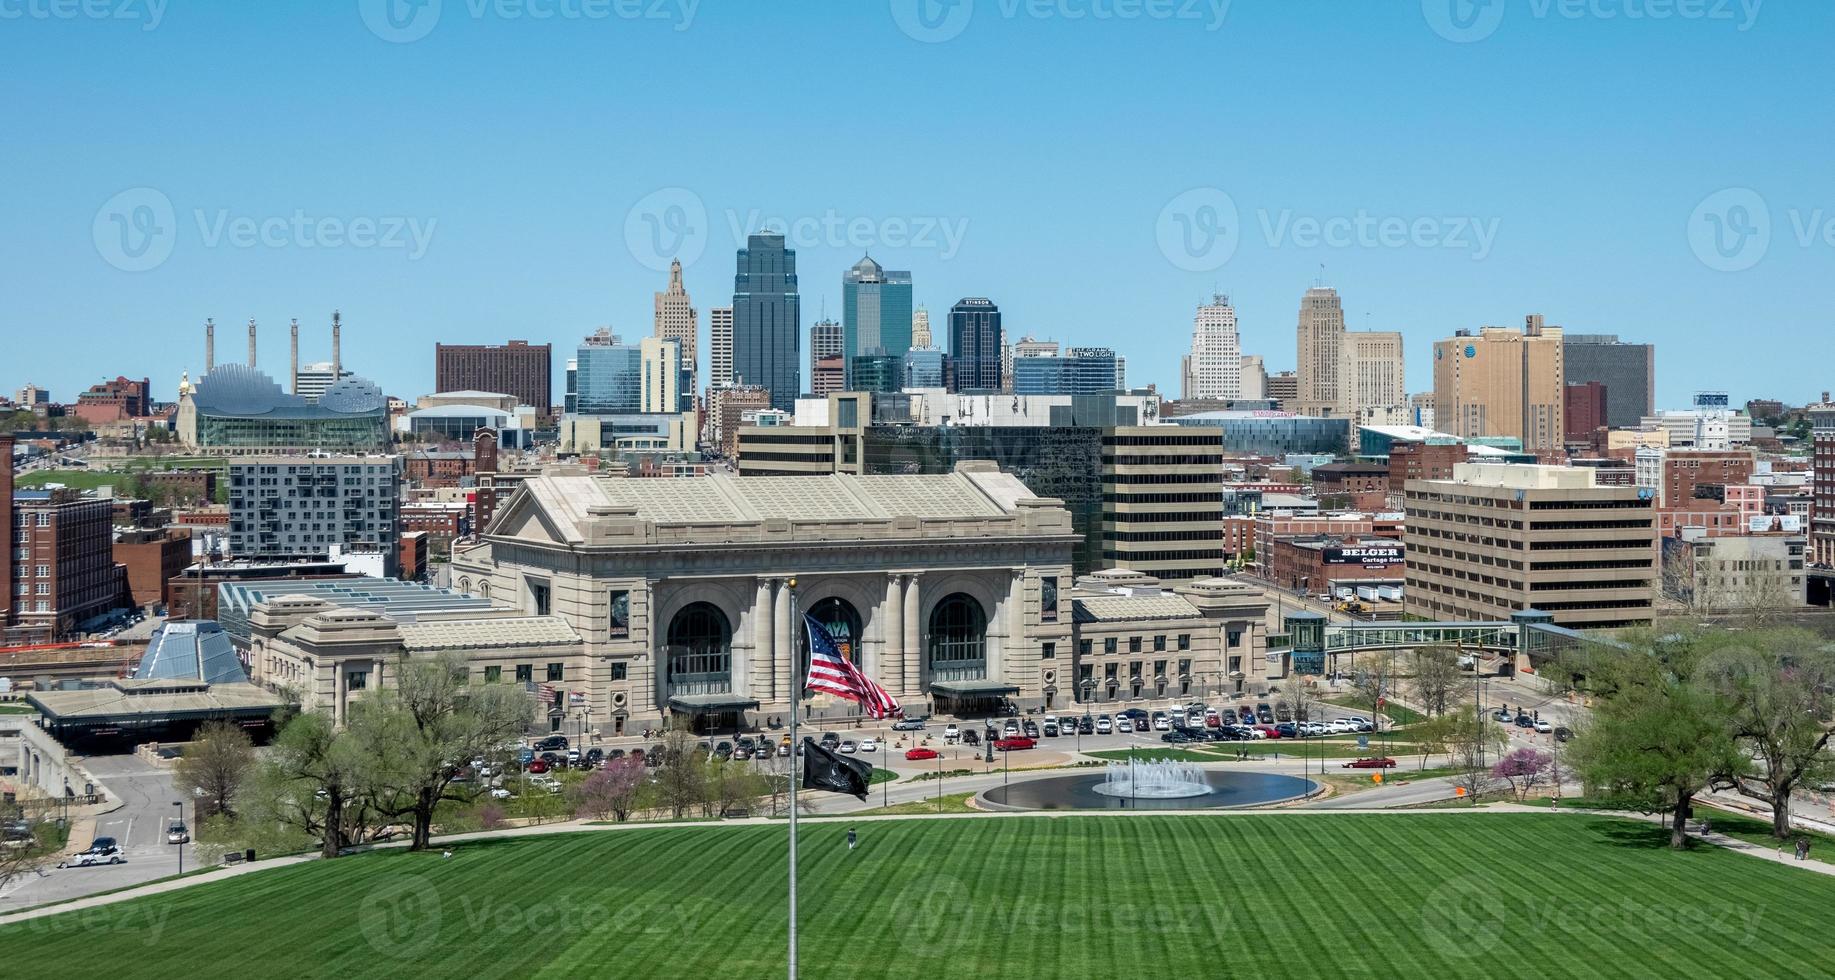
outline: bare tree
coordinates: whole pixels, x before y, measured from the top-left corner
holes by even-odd
[[[54,860],[58,851],[58,844],[43,822],[28,818],[23,804],[26,799],[42,804],[44,797],[27,787],[21,794],[25,799],[16,799],[13,806],[0,811],[0,867],[0,890],[14,880],[29,875],[43,873],[43,868]]]
[[[624,757],[609,761],[590,775],[575,791],[575,814],[584,819],[602,819],[612,815],[619,823],[627,820],[644,785],[646,777],[642,760]]]
[[[697,744],[694,734],[684,725],[678,725],[665,732],[662,742],[663,762],[658,770],[656,783],[660,806],[670,811],[675,819],[682,819],[690,809],[703,802],[704,776],[697,767]]]
[[[200,824],[212,814],[220,813],[233,818],[235,814],[235,798],[251,774],[256,758],[252,741],[244,729],[226,722],[215,722],[203,726],[185,750],[175,768],[175,785],[182,792],[193,796],[195,801],[194,821]]]
[[[1408,686],[1415,699],[1430,716],[1444,715],[1453,699],[1462,679],[1458,664],[1456,651],[1441,646],[1416,650],[1412,659],[1413,673]]]
[[[1772,834],[1780,840],[1790,836],[1790,798],[1799,786],[1825,783],[1835,778],[1835,754],[1830,751],[1831,738],[1835,735],[1835,655],[1817,637],[1803,630],[1744,631],[1730,644],[1706,656],[1702,669],[1703,681],[1730,705],[1732,730],[1738,742],[1762,764],[1762,769],[1721,774],[1715,782],[1772,808]]]

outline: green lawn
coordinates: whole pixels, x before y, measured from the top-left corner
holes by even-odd
[[[1790,977],[1826,975],[1835,910],[1835,880],[1714,848],[1672,853],[1656,827],[1599,816],[1478,814],[1088,817],[805,823],[800,878],[802,975],[809,978],[1194,976],[1639,976]],[[460,844],[453,858],[393,851],[276,869],[109,907],[0,928],[0,960],[9,976],[57,976],[100,955],[136,978],[287,976],[388,977],[770,977],[783,975],[784,827],[663,827]],[[848,825],[861,833],[855,852],[843,844]]]
[[[133,478],[129,474],[100,470],[77,469],[40,471],[20,476],[15,484],[22,488],[41,487],[47,484],[59,484],[79,490],[89,490],[104,486],[112,486],[125,490]]]

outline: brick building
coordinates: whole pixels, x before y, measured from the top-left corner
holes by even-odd
[[[151,415],[150,384],[148,379],[132,380],[119,376],[114,380],[95,385],[78,395],[78,402],[71,410],[76,416],[94,425]]]
[[[508,394],[534,409],[544,418],[551,414],[552,348],[550,344],[532,345],[523,340],[512,340],[504,345],[454,345],[436,344],[436,390],[440,392],[457,391],[480,391]]]
[[[1835,404],[1831,404],[1825,391],[1822,405],[1810,407],[1813,444],[1811,489],[1812,493],[1810,547],[1810,561],[1825,568],[1835,565]]]
[[[405,477],[413,485],[425,488],[447,488],[460,486],[463,480],[473,475],[475,471],[475,450],[447,451],[416,450],[405,456]]]
[[[1570,442],[1586,442],[1595,429],[1607,426],[1607,388],[1599,381],[1589,381],[1583,384],[1568,384],[1565,389],[1565,417],[1566,439]]]
[[[15,490],[11,493],[12,527],[11,581],[13,601],[8,628],[24,638],[55,638],[73,633],[79,623],[113,609],[121,593],[121,576],[113,557],[112,503],[109,499],[85,496],[70,488]]]
[[[217,475],[215,471],[188,469],[186,470],[156,471],[144,473],[143,479],[149,490],[161,492],[166,501],[173,504],[208,504],[214,502],[217,488]]]
[[[1267,552],[1267,577],[1280,585],[1317,594],[1360,585],[1381,585],[1400,586],[1404,578],[1404,544],[1387,538],[1344,538],[1332,536],[1280,538],[1269,542]]]
[[[191,559],[190,535],[183,531],[143,528],[135,528],[116,532],[113,548],[114,561],[123,567],[130,600],[136,608],[169,602],[171,581],[182,576]]]
[[[429,545],[429,534],[421,531],[407,531],[400,536],[397,564],[400,578],[405,581],[422,581],[425,577],[430,558]]]
[[[1393,495],[1399,495],[1407,482],[1414,480],[1442,480],[1451,478],[1454,466],[1467,460],[1468,448],[1461,443],[1446,441],[1437,442],[1397,440],[1391,444],[1389,455],[1389,485]]]
[[[428,537],[427,549],[431,555],[448,554],[453,541],[468,536],[471,532],[471,504],[464,502],[448,503],[432,502],[404,505],[401,510],[401,524],[403,533],[423,533]]]
[[[1666,508],[1687,508],[1699,506],[1705,509],[1714,509],[1724,497],[1724,487],[1750,484],[1755,467],[1755,456],[1750,450],[1717,450],[1671,449],[1663,454],[1658,491],[1659,506]]]
[[[4,529],[8,546],[16,551],[23,543],[21,532],[15,528],[13,495],[14,485],[13,454],[15,441],[11,435],[0,433],[0,529]],[[8,555],[5,560],[0,560],[0,635],[4,634],[11,623],[15,598],[14,579],[14,563]]]

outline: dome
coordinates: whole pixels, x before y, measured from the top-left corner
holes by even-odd
[[[352,375],[343,378],[330,385],[317,399],[318,407],[341,414],[358,414],[378,411],[386,408],[386,398],[378,385],[362,377]]]

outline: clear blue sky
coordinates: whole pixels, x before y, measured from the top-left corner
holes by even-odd
[[[62,19],[52,0],[6,0],[1,16],[0,293],[5,299],[0,389],[36,381],[62,400],[104,375],[151,375],[159,398],[203,364],[201,321],[218,319],[220,359],[240,360],[249,316],[264,324],[263,366],[284,374],[288,317],[306,325],[303,360],[328,358],[328,314],[343,309],[345,363],[409,399],[432,388],[433,342],[552,341],[563,351],[601,324],[632,336],[650,330],[652,291],[662,287],[648,222],[690,216],[688,286],[702,312],[730,299],[735,224],[757,216],[814,220],[799,255],[806,321],[839,312],[840,274],[860,255],[845,222],[863,228],[876,260],[913,271],[917,297],[937,317],[964,294],[993,297],[1012,331],[1122,350],[1133,382],[1175,392],[1193,308],[1215,287],[1233,295],[1248,351],[1290,368],[1298,298],[1320,272],[1343,293],[1350,325],[1406,332],[1410,390],[1431,387],[1429,344],[1461,327],[1516,324],[1533,311],[1576,332],[1611,332],[1659,344],[1659,401],[1677,406],[1697,387],[1801,402],[1834,385],[1827,289],[1835,248],[1810,222],[1832,222],[1831,4],[1745,0],[1498,0],[1462,12],[1463,0],[1235,0],[1216,27],[1210,0],[964,0],[913,20],[917,0],[641,0],[631,18],[629,0],[458,0],[389,12],[365,0],[110,0],[127,17]],[[1306,229],[1361,214],[1402,224],[1328,245]],[[347,243],[345,228],[292,227],[294,214],[377,224],[382,243]],[[1234,251],[1207,234],[1220,192],[1236,208]],[[268,233],[238,239],[237,225],[278,219]],[[1467,219],[1496,233],[1484,252]]]

